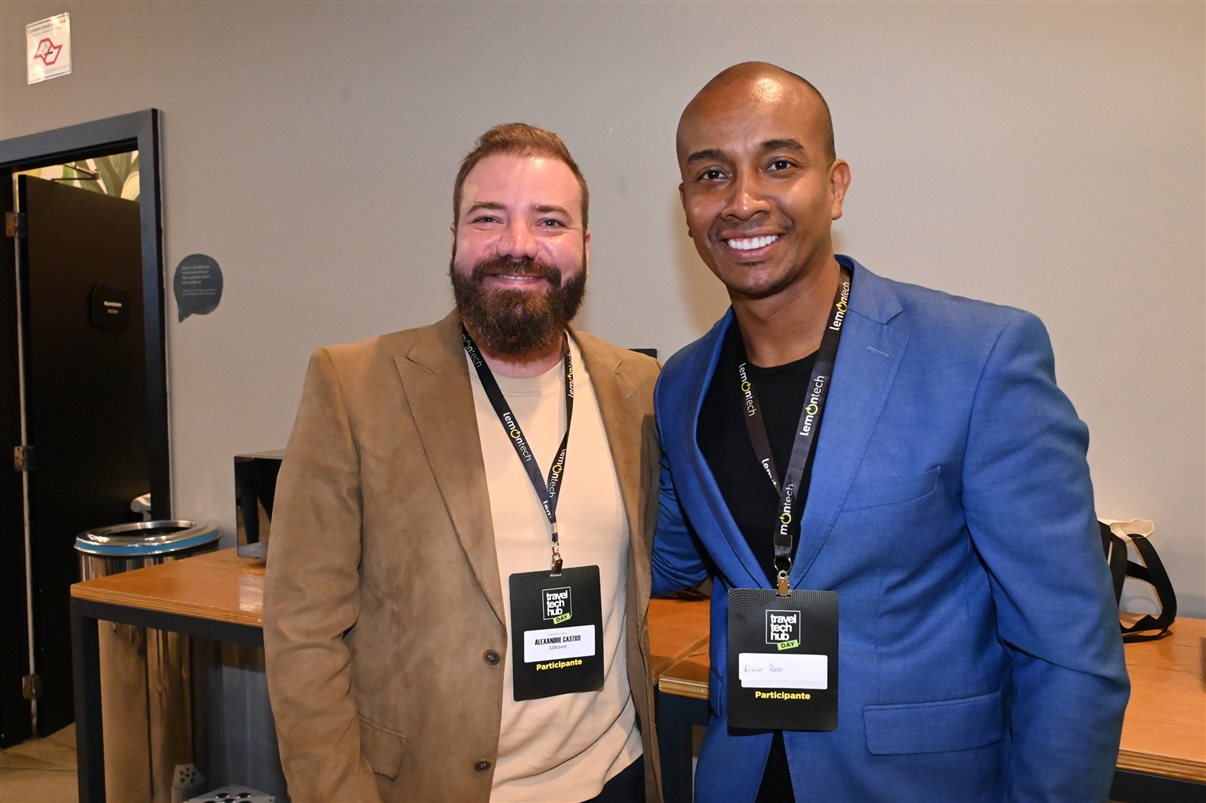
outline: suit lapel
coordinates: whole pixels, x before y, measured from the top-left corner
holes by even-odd
[[[505,622],[502,591],[493,532],[488,492],[467,365],[462,347],[460,317],[454,312],[434,327],[427,338],[413,346],[408,352],[396,354],[394,358],[418,433],[423,455],[415,455],[427,460],[444,502],[444,506],[478,584],[500,621]]]
[[[830,396],[824,414],[801,531],[801,540],[791,574],[792,583],[795,587],[812,566],[833,528],[867,448],[889,393],[907,343],[908,335],[888,322],[902,310],[895,295],[886,283],[851,260],[854,270],[850,313],[845,319]]]
[[[684,368],[683,375],[697,378],[683,398],[691,406],[688,415],[683,416],[681,436],[691,445],[688,451],[692,480],[706,504],[692,508],[689,515],[696,530],[702,534],[719,532],[724,538],[730,550],[718,549],[711,550],[712,557],[721,571],[734,587],[759,588],[765,586],[767,569],[759,565],[745,537],[736,524],[708,463],[698,444],[699,414],[712,380],[723,345],[725,335],[730,325],[735,325],[731,308],[706,337],[708,348],[696,350],[694,364]]]
[[[637,387],[627,368],[623,357],[602,347],[594,338],[570,330],[581,352],[598,404],[618,480],[630,536],[630,562],[639,568],[635,575],[638,582],[636,597],[640,604],[642,618],[648,603],[650,581],[647,561],[634,561],[634,556],[648,555],[648,549],[643,540],[647,537],[642,496],[642,431],[645,425],[644,403],[637,396]]]

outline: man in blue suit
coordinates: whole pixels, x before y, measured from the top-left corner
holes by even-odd
[[[853,259],[834,254],[830,232],[850,184],[850,167],[835,156],[829,109],[806,80],[769,64],[747,63],[724,70],[698,93],[682,114],[676,139],[688,229],[702,259],[727,288],[733,306],[709,333],[668,360],[657,386],[656,407],[664,454],[660,519],[653,554],[654,594],[665,594],[713,578],[709,725],[699,758],[695,791],[699,801],[1096,801],[1108,795],[1129,690],[1113,597],[1098,537],[1086,455],[1087,430],[1055,382],[1052,351],[1044,327],[1034,315],[880,278]]]

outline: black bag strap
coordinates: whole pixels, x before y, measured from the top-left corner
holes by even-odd
[[[1135,642],[1159,639],[1166,635],[1175,618],[1177,607],[1176,597],[1167,573],[1154,547],[1148,538],[1142,535],[1128,534],[1146,565],[1131,561],[1127,562],[1127,575],[1149,583],[1154,587],[1162,610],[1158,616],[1145,615],[1128,627],[1122,627],[1123,642]],[[1146,631],[1156,630],[1153,634]]]
[[[1114,534],[1108,525],[1099,521],[1099,530],[1105,555],[1109,566],[1116,603],[1120,602],[1125,579],[1129,576],[1152,585],[1162,608],[1158,616],[1145,615],[1129,626],[1120,626],[1123,640],[1128,643],[1155,640],[1166,636],[1177,612],[1176,596],[1164,566],[1150,540],[1145,536],[1129,533],[1125,539]],[[1127,538],[1133,543],[1143,562],[1139,563],[1128,559]]]
[[[1120,603],[1121,595],[1127,573],[1127,547],[1125,541],[1113,533],[1108,524],[1098,521],[1103,548],[1109,567],[1113,584],[1115,600],[1116,604]]]

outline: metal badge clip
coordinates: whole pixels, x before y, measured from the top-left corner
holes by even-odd
[[[780,570],[777,575],[777,595],[783,597],[788,596],[790,592],[789,585],[789,575],[787,570]]]

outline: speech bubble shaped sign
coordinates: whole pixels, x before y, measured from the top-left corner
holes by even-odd
[[[176,269],[173,284],[173,288],[178,310],[178,321],[182,322],[186,318],[193,314],[202,315],[208,314],[216,309],[220,303],[223,291],[223,276],[219,265],[213,258],[203,254],[192,254],[181,260]]]

